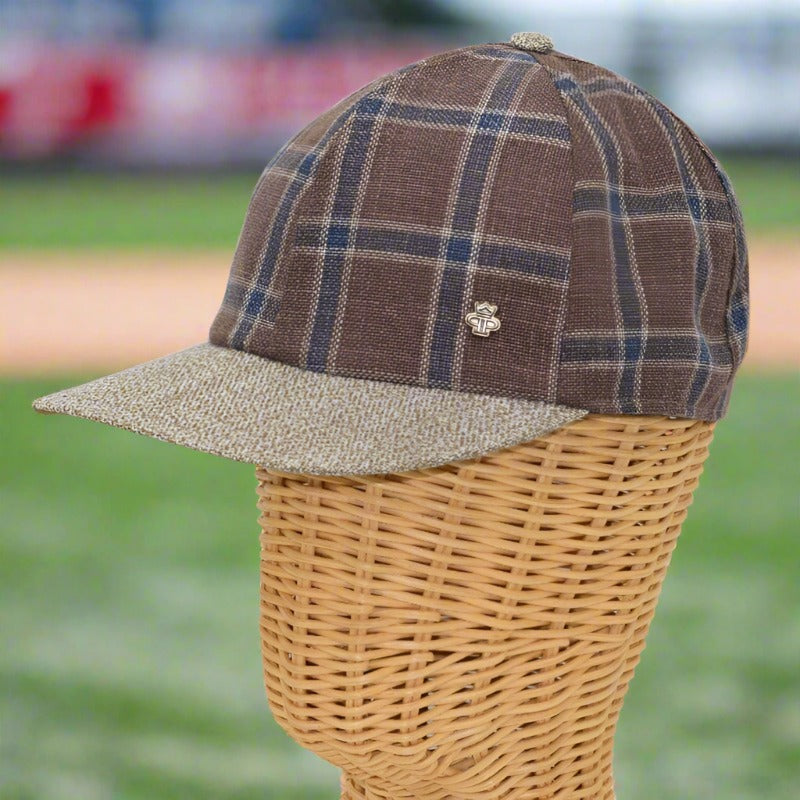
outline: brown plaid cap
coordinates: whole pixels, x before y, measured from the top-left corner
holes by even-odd
[[[250,200],[222,302],[205,343],[36,400],[36,410],[86,417],[208,452],[284,470],[317,474],[396,472],[478,455],[540,436],[589,413],[652,414],[717,421],[727,411],[733,379],[746,350],[748,319],[748,260],[741,213],[729,179],[712,153],[684,122],[649,93],[611,71],[553,50],[546,36],[517,33],[510,43],[481,44],[441,53],[378,78],[321,115],[284,145],[263,170]]]

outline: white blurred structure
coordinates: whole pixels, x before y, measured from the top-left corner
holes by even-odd
[[[421,8],[445,10],[450,27],[394,29],[391,6],[363,0],[0,0],[0,161],[30,161],[68,157],[111,163],[209,163],[258,162],[293,132],[343,96],[386,71],[441,50],[470,43],[505,41],[516,31],[540,31],[552,37],[557,50],[606,66],[649,90],[681,117],[712,147],[800,153],[800,0],[417,0]],[[452,18],[466,21],[460,29],[453,26]]]
[[[624,75],[658,96],[714,147],[739,147],[800,149],[800,0],[588,0],[440,0],[440,4],[467,14],[496,41],[505,41],[516,30],[542,31],[554,39],[555,49],[602,65]]]

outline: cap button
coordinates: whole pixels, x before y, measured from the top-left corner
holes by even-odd
[[[547,53],[553,49],[553,42],[549,37],[544,34],[536,32],[519,32],[513,34],[510,38],[509,43],[520,49],[541,53]]]

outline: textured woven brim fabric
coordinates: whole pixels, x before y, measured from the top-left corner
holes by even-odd
[[[32,408],[44,413],[60,413],[89,419],[202,451],[287,472],[323,475],[374,474],[419,469],[479,455],[542,436],[589,413],[585,410],[527,400],[324,374],[205,342],[34,400]]]

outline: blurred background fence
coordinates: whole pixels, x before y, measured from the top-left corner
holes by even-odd
[[[526,4],[507,0],[402,0],[398,2],[310,0],[39,0],[0,0],[0,154],[6,161],[29,162],[62,158],[102,164],[257,164],[287,136],[332,103],[377,75],[441,49],[486,39],[507,40],[509,33],[532,22],[554,38],[557,48],[606,65],[646,87],[675,109],[714,147],[763,152],[797,152],[800,148],[800,3],[774,0],[594,2],[539,3],[533,15]]]

